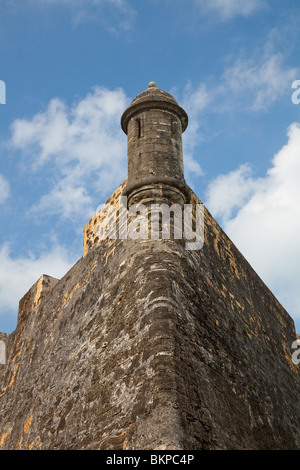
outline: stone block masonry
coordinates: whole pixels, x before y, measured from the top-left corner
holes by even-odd
[[[9,335],[0,334],[6,348],[6,363],[0,365],[0,449],[198,450],[205,449],[300,449],[300,385],[299,366],[293,363],[291,347],[296,338],[293,320],[216,222],[205,208],[203,247],[199,250],[186,250],[183,243],[173,240],[98,239],[96,227],[103,214],[97,213],[85,227],[83,257],[59,280],[43,275],[20,302],[17,328]],[[128,196],[129,204],[138,201],[145,203],[177,198],[193,205],[201,202],[186,184],[182,174],[174,191],[169,191],[172,181],[165,173],[160,182],[142,179],[140,187],[136,173],[130,170],[131,186]],[[167,111],[173,110],[183,126],[185,116],[172,100],[152,84],[133,104],[133,112],[146,112],[157,105],[162,113],[162,102],[170,100]],[[114,205],[121,194],[128,193],[128,178],[115,191],[108,202]],[[164,142],[172,145],[172,119],[171,121]],[[170,168],[178,168],[171,158],[182,158],[180,152],[171,153]],[[122,122],[136,117],[129,108]],[[148,128],[136,127],[142,140]],[[162,170],[166,172],[165,160],[157,157]]]
[[[60,281],[52,280],[52,288],[39,300],[39,281],[22,301],[17,328],[6,340],[8,357],[6,366],[2,366],[0,387],[1,427],[0,444],[2,449],[272,449],[299,448],[299,370],[291,361],[290,345],[296,336],[293,321],[206,210],[204,247],[200,252],[187,251],[179,244],[169,241],[113,241],[117,244],[112,248],[110,239],[95,244]]]

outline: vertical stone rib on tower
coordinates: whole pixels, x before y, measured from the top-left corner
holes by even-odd
[[[123,114],[121,120],[122,129],[128,135],[128,182],[124,192],[128,199],[128,207],[132,204],[147,200],[163,200],[183,204],[189,200],[190,193],[184,177],[182,146],[182,133],[186,129],[188,122],[187,114],[170,94],[157,88],[156,82],[150,82],[147,90],[137,95],[130,105]]]

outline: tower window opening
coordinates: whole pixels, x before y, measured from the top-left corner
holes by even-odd
[[[171,123],[171,133],[172,135],[176,135],[178,130],[178,126],[177,122],[173,121]]]
[[[140,138],[141,138],[141,121],[138,117],[138,119],[136,119],[137,133],[137,137]]]

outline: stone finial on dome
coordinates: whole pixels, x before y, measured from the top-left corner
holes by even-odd
[[[150,81],[148,85],[148,88],[157,88],[157,86],[156,82],[152,81]]]

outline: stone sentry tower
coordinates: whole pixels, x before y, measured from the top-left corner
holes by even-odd
[[[128,196],[128,206],[142,202],[161,202],[176,203],[182,205],[190,200],[190,192],[184,177],[182,142],[182,134],[186,129],[188,122],[187,114],[170,94],[157,88],[156,82],[150,82],[147,90],[139,94],[132,102],[130,106],[123,114],[121,121],[122,129],[128,137],[128,182],[123,194]]]
[[[300,383],[298,366],[293,363],[291,346],[297,337],[293,320],[205,208],[203,248],[199,250],[187,250],[184,245],[171,239],[157,240],[98,239],[97,227],[104,215],[97,212],[84,228],[84,254],[61,280],[43,275],[20,301],[17,326],[11,334],[0,333],[0,340],[5,342],[6,364],[0,364],[0,449],[87,449],[116,450],[163,449],[167,450],[230,449],[300,449]],[[122,127],[128,136],[128,177],[108,199],[107,204],[117,206],[121,195],[127,194],[129,208],[135,203],[202,204],[184,180],[181,135],[187,125],[187,116],[170,94],[158,89],[152,81],[147,90],[137,96],[122,116]]]

